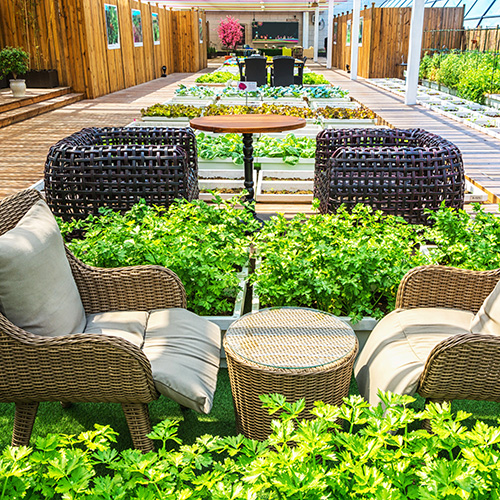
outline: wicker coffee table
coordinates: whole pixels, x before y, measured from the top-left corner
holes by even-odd
[[[348,394],[354,361],[358,348],[357,338],[350,326],[330,314],[315,310],[303,308],[284,307],[264,309],[256,313],[244,315],[230,326],[224,338],[224,348],[226,353],[238,431],[249,438],[263,440],[269,436],[272,417],[262,407],[259,394],[279,393],[285,395],[289,403],[305,397],[306,408],[301,417],[312,418],[308,410],[312,409],[316,400],[338,406]]]

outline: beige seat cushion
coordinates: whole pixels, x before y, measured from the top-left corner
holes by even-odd
[[[152,311],[147,325],[143,351],[151,363],[154,381],[159,392],[182,405],[207,414],[211,410],[215,390],[220,359],[220,330],[218,326],[184,309],[173,308],[168,309]]]
[[[124,338],[138,347],[141,348],[143,344],[145,332],[149,314],[144,311],[115,311],[111,312],[107,312],[87,315],[87,324],[85,329],[85,333],[96,334],[103,334],[111,336]]]
[[[397,310],[392,312],[379,322],[370,335],[355,364],[354,371],[360,393],[370,404],[377,405],[380,401],[377,395],[377,390],[390,391],[400,394],[413,394],[416,390],[419,378],[423,370],[428,356],[434,347],[443,340],[451,336],[470,332],[470,326],[473,316],[472,312],[440,308],[417,308],[419,309]]]
[[[16,227],[0,236],[0,310],[13,324],[34,334],[52,337],[83,332],[86,324],[84,308],[66,256],[63,241],[57,224],[50,210],[44,201],[40,200],[31,208],[19,222]]]
[[[471,323],[471,331],[475,333],[489,334],[496,335],[500,335],[500,281],[489,296],[485,300],[483,304]]]

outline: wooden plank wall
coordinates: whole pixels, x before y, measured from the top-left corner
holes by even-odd
[[[411,8],[374,8],[373,3],[371,8],[365,7],[360,14],[363,18],[362,44],[359,49],[358,70],[358,75],[365,78],[402,77],[404,67],[400,64],[407,61],[411,14]],[[463,7],[457,8],[426,8],[424,16],[424,30],[430,30],[440,28],[461,28],[463,24]],[[352,12],[336,15],[333,21],[337,23],[337,43],[333,45],[333,53],[332,66],[345,70],[350,63],[351,51],[350,46],[346,46],[347,22],[352,19]],[[454,44],[454,48],[460,48],[461,39],[458,34],[450,38],[450,43]],[[423,48],[427,41],[424,35]]]
[[[25,24],[26,15],[16,2],[1,0],[0,5],[0,46],[19,46],[30,52],[32,69],[57,69],[61,85],[71,86],[75,92],[84,92],[90,99],[161,77],[161,67],[166,66],[166,73],[181,72],[195,72],[207,65],[206,50],[208,36],[204,12],[195,9],[188,11],[173,11],[136,0],[38,0],[35,9],[35,23]],[[108,50],[104,7],[105,3],[117,6],[120,32],[120,48]],[[141,10],[143,32],[143,46],[135,47],[133,42],[131,9]],[[160,32],[160,45],[153,44],[152,23],[152,13],[158,13]],[[199,20],[201,16],[204,31],[203,42],[199,39]]]

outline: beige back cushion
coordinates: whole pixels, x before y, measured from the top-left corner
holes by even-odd
[[[474,333],[478,333],[500,335],[500,282],[499,282],[489,296],[485,300],[479,311],[474,317],[471,324],[471,331]]]
[[[13,324],[34,334],[51,337],[75,333],[83,332],[86,324],[84,308],[66,256],[62,237],[53,215],[45,202],[40,199],[19,222],[16,227],[0,236],[0,310]]]

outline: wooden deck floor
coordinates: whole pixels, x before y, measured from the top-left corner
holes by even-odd
[[[140,109],[152,104],[168,100],[179,83],[192,84],[197,74],[175,74],[92,100],[85,100],[25,121],[0,129],[0,198],[26,188],[42,178],[45,159],[50,146],[64,137],[84,127],[97,126],[123,126],[140,117]],[[323,74],[333,83],[348,89],[353,97],[373,110],[393,126],[404,128],[420,127],[444,136],[459,146],[464,156],[466,173],[471,179],[489,190],[495,203],[500,202],[500,141],[418,106],[406,106],[401,98],[370,85],[365,81],[352,82],[345,72],[327,70],[321,65],[311,65],[313,70]],[[267,204],[257,208],[260,213],[272,213],[280,210],[290,214],[298,212],[310,213],[310,205],[284,206]],[[489,210],[496,211],[496,206],[492,205]]]

